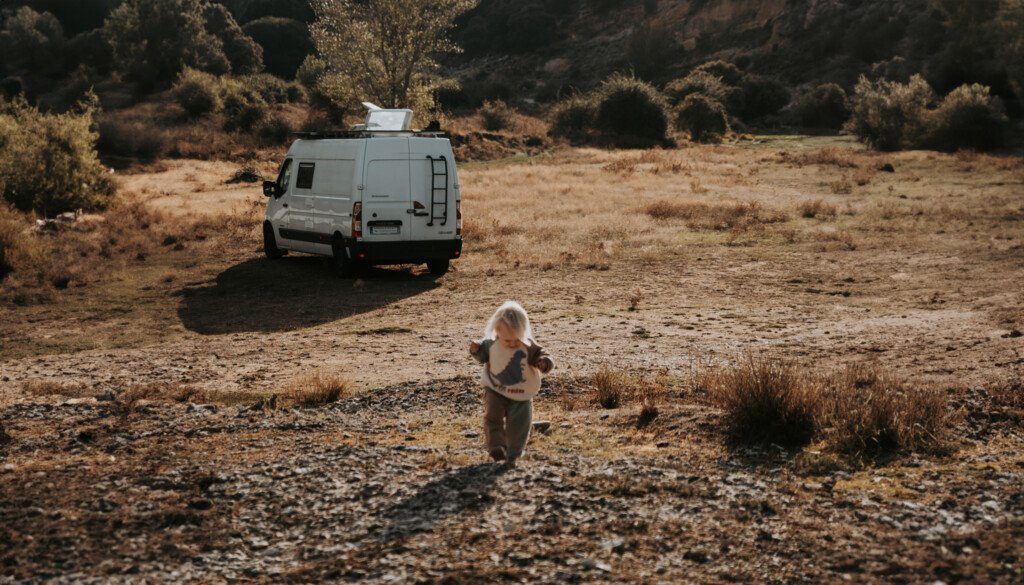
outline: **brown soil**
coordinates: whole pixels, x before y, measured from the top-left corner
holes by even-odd
[[[593,407],[564,411],[558,389],[601,366],[682,374],[696,364],[726,362],[749,352],[779,355],[821,372],[862,360],[880,363],[917,385],[978,393],[1019,381],[1024,364],[1024,303],[1018,283],[1024,280],[1024,165],[1020,158],[916,153],[872,155],[837,139],[774,139],[666,151],[567,150],[518,161],[462,165],[467,237],[466,256],[439,280],[417,267],[377,268],[355,281],[334,279],[318,257],[263,260],[256,235],[169,248],[113,271],[105,282],[61,291],[52,304],[0,307],[0,397],[11,442],[0,448],[5,463],[0,575],[71,579],[135,573],[154,580],[401,579],[428,581],[554,580],[641,581],[832,581],[847,573],[856,581],[1020,582],[1021,496],[1023,438],[1018,424],[972,436],[949,458],[902,457],[879,468],[816,479],[802,476],[787,453],[726,450],[713,410],[687,395],[672,397],[658,423],[638,435],[624,412],[603,421]],[[467,347],[495,306],[508,297],[525,303],[539,338],[556,356],[561,384],[538,399],[538,412],[554,421],[551,437],[539,437],[517,471],[494,474],[475,440],[462,436],[479,417]],[[336,407],[268,414],[154,405],[122,422],[91,396],[154,382],[190,386],[221,402],[269,394],[313,370],[345,373],[363,392]],[[200,198],[218,209],[261,200],[258,186],[224,186],[235,166],[180,162],[163,172],[131,176],[128,189],[164,208],[197,210]],[[33,393],[86,397],[84,403],[54,406]],[[836,213],[803,217],[808,201],[819,200]],[[650,206],[667,202],[685,212],[652,217]]]

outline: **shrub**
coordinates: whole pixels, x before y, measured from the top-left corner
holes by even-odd
[[[99,149],[103,153],[149,161],[162,157],[169,151],[169,140],[168,133],[150,121],[130,120],[112,116],[101,118],[98,125],[99,135],[97,145]]]
[[[298,70],[304,61],[314,50],[307,26],[303,22],[293,19],[277,17],[265,17],[248,23],[243,26],[243,31],[262,47],[265,66],[267,72],[285,79],[294,79]]]
[[[794,111],[801,125],[805,127],[835,129],[841,128],[850,115],[846,92],[839,85],[832,83],[820,85],[798,98],[794,106]]]
[[[831,450],[853,456],[876,455],[892,451],[937,451],[947,447],[953,416],[948,407],[948,398],[942,391],[931,389],[910,389],[890,375],[871,368],[861,366],[850,368],[825,380],[822,392],[821,410],[818,416],[818,425],[822,430],[822,438]]]
[[[513,129],[515,122],[515,110],[501,100],[495,101],[485,101],[477,113],[480,117],[484,128],[489,131],[496,131]]]
[[[739,442],[772,443],[792,446],[808,443],[814,435],[816,418],[819,411],[819,396],[791,364],[778,360],[749,357],[744,361],[712,378],[709,389],[712,401],[724,411],[725,424],[731,437]]]
[[[597,92],[596,125],[601,132],[614,137],[632,137],[659,142],[664,141],[668,127],[668,107],[664,97],[651,85],[635,78],[617,74],[604,81]]]
[[[295,80],[310,90],[314,90],[317,86],[320,80],[326,72],[326,63],[321,59],[313,55],[309,55],[303,61],[297,70],[295,76]]]
[[[243,86],[258,93],[267,104],[281,104],[290,102],[291,91],[288,83],[280,78],[273,75],[262,73],[236,77],[236,81]]]
[[[295,130],[292,125],[287,119],[280,115],[273,115],[259,126],[258,134],[262,141],[271,145],[280,145],[287,142]]]
[[[705,71],[695,71],[684,77],[670,82],[665,88],[666,95],[672,105],[678,105],[689,96],[695,94],[702,94],[723,104],[727,102],[738,89],[727,85],[719,78]]]
[[[894,150],[922,145],[927,137],[929,108],[935,98],[933,90],[921,76],[915,74],[907,84],[882,80],[873,82],[862,76],[856,85],[851,116],[847,126],[858,138],[870,146],[880,150]]]
[[[934,113],[929,144],[937,149],[950,150],[965,148],[984,150],[1001,147],[1004,141],[1004,134],[1009,123],[999,99],[991,96],[989,88],[978,84],[960,86],[946,96]]]
[[[98,135],[92,130],[96,96],[91,95],[88,101],[81,102],[75,110],[62,114],[45,114],[18,98],[11,102],[0,102],[0,187],[3,198],[21,210],[35,210],[48,214],[55,214],[69,210],[103,208],[115,193],[114,184],[99,161],[94,146]]]
[[[49,12],[40,13],[27,6],[23,6],[11,12],[0,16],[0,54],[5,55],[0,63],[0,73],[6,72],[10,74],[27,73],[35,74],[59,71],[63,66],[62,54],[66,41],[61,23]]]
[[[250,131],[265,120],[269,112],[269,106],[258,91],[250,87],[245,87],[234,81],[226,83],[223,109],[225,117],[225,129],[231,131]]]
[[[753,120],[777,113],[791,101],[791,93],[787,86],[777,79],[756,75],[746,75],[741,84],[743,99],[742,108],[735,112],[743,120]]]
[[[552,111],[551,118],[551,128],[550,133],[555,136],[570,137],[580,137],[594,127],[597,108],[593,97],[582,95],[575,95],[556,104]]]
[[[805,218],[834,218],[837,214],[837,210],[834,205],[826,203],[822,199],[804,201],[798,206],[798,210],[801,216]]]
[[[336,374],[326,374],[319,371],[297,379],[290,383],[283,394],[284,398],[293,405],[305,407],[314,407],[333,403],[349,395],[352,389],[351,382],[344,377]]]
[[[686,97],[677,110],[675,120],[675,126],[678,130],[690,133],[692,141],[701,142],[711,142],[718,141],[729,129],[727,115],[724,107],[716,100],[703,94],[693,94]]]
[[[220,95],[220,84],[216,77],[208,73],[186,67],[178,77],[172,91],[176,101],[189,116],[194,118],[217,111],[223,106]]]
[[[703,64],[695,68],[691,73],[696,73],[705,72],[719,79],[728,86],[735,87],[740,87],[745,79],[745,73],[734,65],[720,60],[715,60]]]
[[[203,15],[206,30],[219,40],[223,53],[230,65],[230,71],[235,74],[251,74],[263,70],[263,48],[245,33],[225,6],[221,4],[211,2],[204,5],[203,10]]]

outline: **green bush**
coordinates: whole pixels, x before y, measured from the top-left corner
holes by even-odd
[[[931,135],[928,141],[930,146],[943,150],[955,150],[961,148],[982,150],[1003,147],[1005,131],[1008,125],[1008,120],[999,99],[991,96],[989,88],[978,84],[960,86],[946,96],[933,115]]]
[[[179,76],[172,90],[175,99],[182,108],[190,117],[195,118],[210,113],[218,111],[222,105],[220,94],[221,90],[219,80],[211,74],[186,67]]]
[[[307,26],[298,20],[276,17],[264,17],[244,25],[243,31],[262,47],[264,60],[267,72],[286,79],[293,79],[303,62],[314,50]]]
[[[568,137],[579,137],[585,134],[594,127],[597,108],[594,100],[591,96],[575,95],[560,102],[554,106],[551,116],[551,126],[550,133],[555,136]]]
[[[295,129],[287,119],[280,115],[274,115],[259,125],[258,132],[259,138],[266,144],[273,146],[283,145],[291,138]]]
[[[0,53],[3,57],[0,61],[0,74],[17,74],[28,73],[35,74],[59,71],[63,66],[63,51],[66,41],[62,25],[50,12],[40,13],[24,5],[13,12],[2,15],[0,31]]]
[[[269,104],[281,104],[289,102],[289,83],[273,75],[263,73],[248,75],[235,78],[240,84],[259,93],[263,100]]]
[[[214,3],[207,3],[203,9],[203,16],[206,30],[219,40],[224,54],[230,65],[230,71],[235,74],[250,74],[260,72],[263,68],[263,48],[246,34],[238,24],[225,6]]]
[[[723,105],[712,97],[697,93],[687,96],[677,109],[675,119],[675,127],[681,131],[688,132],[692,140],[696,142],[717,142],[729,130],[728,117]]]
[[[746,74],[733,64],[720,60],[715,60],[703,64],[695,68],[691,73],[704,72],[720,79],[726,86],[740,87],[745,79]]]
[[[699,94],[709,97],[723,104],[727,103],[738,90],[738,88],[726,85],[721,78],[717,77],[706,71],[694,71],[685,77],[673,81],[666,85],[664,92],[672,105],[678,105],[690,95]]]
[[[830,83],[820,85],[798,98],[794,105],[794,112],[800,124],[805,127],[836,129],[841,128],[850,115],[846,92],[838,84]]]
[[[485,101],[478,111],[480,117],[485,130],[492,131],[508,130],[513,129],[515,122],[515,110],[501,100],[496,101]]]
[[[94,145],[98,135],[92,130],[96,99],[93,94],[88,101],[81,102],[74,110],[61,114],[46,114],[28,105],[21,97],[9,102],[0,102],[0,187],[4,199],[22,211],[34,210],[49,215],[71,210],[103,208],[115,194],[115,185],[98,159]]]
[[[297,82],[301,84],[311,91],[316,88],[320,80],[326,72],[326,63],[321,59],[313,55],[309,55],[303,61],[296,72],[295,78]]]
[[[629,137],[660,142],[665,140],[669,119],[667,102],[664,97],[650,84],[632,77],[616,74],[603,82],[596,94],[597,101],[596,122],[597,128],[603,133],[612,137],[625,138]]]
[[[847,128],[862,141],[874,148],[881,150],[894,150],[917,147],[925,143],[928,135],[929,109],[935,98],[933,90],[921,76],[915,74],[907,84],[882,80],[873,82],[862,76],[856,86],[851,115]]]
[[[747,75],[743,80],[741,87],[743,95],[743,107],[734,113],[742,119],[747,121],[754,120],[778,113],[784,107],[790,103],[791,93],[787,86],[777,79],[756,75]]]
[[[269,114],[269,106],[260,93],[254,88],[246,87],[235,81],[225,82],[225,90],[223,111],[225,116],[225,129],[231,131],[251,131],[263,122]]]

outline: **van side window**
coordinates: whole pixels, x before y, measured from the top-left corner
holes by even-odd
[[[313,185],[313,180],[315,168],[315,163],[299,163],[296,185],[296,189],[311,189]]]
[[[283,162],[277,181],[279,193],[286,193],[290,182],[292,159],[287,159]]]

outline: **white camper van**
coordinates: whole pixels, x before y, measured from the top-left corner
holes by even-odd
[[[263,192],[269,198],[263,227],[265,252],[268,258],[279,258],[289,250],[332,257],[335,269],[343,276],[352,276],[360,266],[387,264],[426,263],[431,273],[439,276],[448,271],[450,259],[460,258],[462,247],[462,221],[459,184],[450,141],[441,134],[409,130],[412,110],[387,110],[365,103],[369,110],[366,124],[349,131],[301,133],[289,149],[276,181],[264,181]]]

